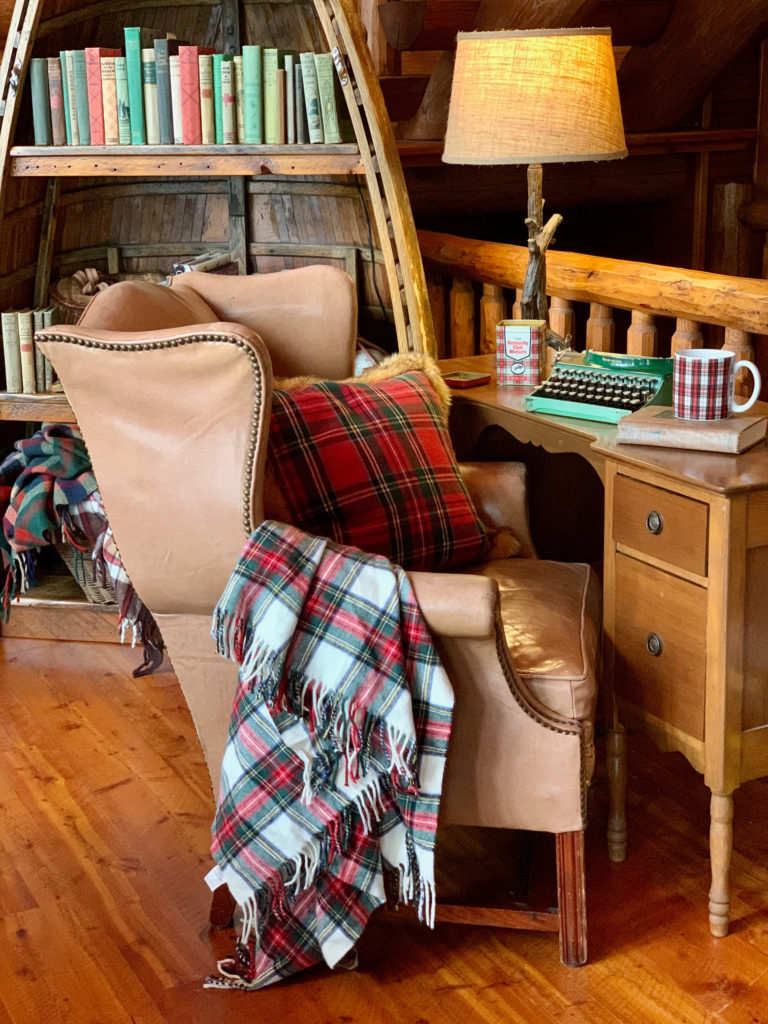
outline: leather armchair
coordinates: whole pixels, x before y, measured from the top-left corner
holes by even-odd
[[[156,617],[185,696],[216,788],[236,682],[236,666],[217,655],[210,633],[211,615],[247,536],[264,517],[264,463],[273,374],[313,373],[340,380],[352,373],[357,316],[354,288],[345,273],[325,265],[252,277],[232,277],[190,273],[173,279],[170,289],[135,281],[113,286],[94,298],[77,326],[53,327],[38,333],[37,342],[58,373],[82,430],[123,562],[140,596]],[[409,575],[456,692],[454,723],[441,806],[441,822],[552,832],[557,836],[558,913],[547,920],[518,909],[484,910],[439,906],[438,919],[558,929],[562,962],[576,966],[587,958],[583,841],[596,695],[600,610],[599,590],[590,567],[537,560],[526,528],[524,473],[519,465],[494,463],[465,466],[465,478],[481,515],[493,525],[512,525],[522,541],[522,557],[495,561],[461,574],[415,572]]]

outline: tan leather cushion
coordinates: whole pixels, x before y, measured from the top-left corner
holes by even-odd
[[[514,666],[533,692],[548,708],[570,717],[585,720],[594,716],[599,673],[601,615],[601,595],[599,581],[591,568],[584,564],[525,559],[505,559],[488,563],[477,572],[496,580],[499,585],[502,615],[507,643]]]
[[[257,332],[267,345],[276,376],[285,377],[311,373],[334,381],[348,376],[353,372],[357,327],[357,298],[354,284],[345,272],[334,266],[317,264],[284,271],[244,276],[217,275],[197,272],[175,275],[170,282],[172,292],[188,298],[194,295],[206,302],[217,314],[210,319],[240,323]]]
[[[138,332],[160,330],[215,322],[221,319],[205,301],[193,291],[177,294],[167,287],[144,281],[131,280],[117,283],[98,293],[86,308],[79,321],[79,326],[91,329],[119,332]]]

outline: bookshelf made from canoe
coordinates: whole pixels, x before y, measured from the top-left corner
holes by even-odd
[[[85,266],[113,274],[168,273],[173,263],[205,251],[229,251],[243,273],[263,273],[318,262],[340,265],[357,281],[361,335],[392,350],[434,352],[434,335],[421,260],[397,148],[353,0],[314,0],[258,2],[182,0],[103,0],[80,7],[77,0],[17,0],[0,69],[0,238],[0,309],[46,305],[51,283]],[[243,43],[292,47],[300,51],[337,49],[341,85],[356,142],[338,145],[266,146],[42,147],[31,145],[31,106],[26,74],[31,58],[92,45],[120,47],[127,24],[139,24],[225,53],[239,52]],[[0,394],[0,430],[6,443],[21,432],[20,422],[72,421],[65,396]],[[68,622],[78,620],[73,634],[82,635],[83,608],[67,613],[56,598],[50,602],[52,626],[38,631],[15,609],[13,616],[21,635],[70,636]],[[35,597],[35,615],[42,616],[46,602]]]

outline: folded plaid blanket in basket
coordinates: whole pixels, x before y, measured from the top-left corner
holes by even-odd
[[[355,946],[372,911],[391,896],[417,906],[421,920],[434,924],[434,843],[453,704],[452,688],[436,653],[405,573],[385,559],[306,534],[295,528],[267,520],[251,536],[215,612],[212,632],[220,653],[240,663],[239,684],[223,765],[212,847],[219,880],[226,882],[243,912],[243,928],[234,956],[219,962],[219,975],[206,979],[206,987],[257,989],[321,961],[333,967]]]

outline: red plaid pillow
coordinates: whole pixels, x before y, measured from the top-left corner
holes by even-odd
[[[384,556],[406,569],[441,570],[478,560],[487,552],[488,538],[458,470],[443,410],[426,373],[415,369],[389,379],[368,383],[359,381],[317,382],[291,390],[274,390],[268,451],[294,524],[308,532]]]

